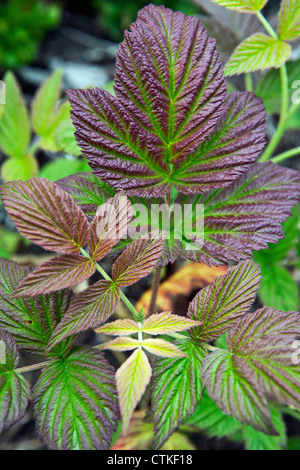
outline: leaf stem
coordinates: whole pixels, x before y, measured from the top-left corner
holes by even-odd
[[[252,77],[251,73],[246,73],[245,76],[245,82],[246,90],[250,92],[253,92],[253,84]]]
[[[268,21],[260,11],[259,10],[256,14],[257,17],[262,24],[270,35],[272,37],[275,39],[278,39],[278,36],[275,31],[272,27],[270,23]]]
[[[262,155],[259,161],[264,162],[270,160],[270,159],[277,147],[286,129],[287,122],[289,117],[289,98],[288,77],[286,64],[284,64],[280,67],[281,83],[281,110],[279,123],[277,128],[274,134]],[[264,16],[261,12],[257,12],[257,17],[263,25],[271,37],[278,40],[278,35]]]
[[[50,361],[45,361],[43,362],[42,362],[27,366],[15,369],[14,372],[19,373],[24,373],[28,372],[42,368],[47,365]]]
[[[204,344],[204,345],[208,350],[212,351],[212,352],[217,350],[218,348],[208,344]]]
[[[287,159],[300,154],[300,147],[296,147],[296,148],[291,149],[282,153],[271,159],[271,162],[276,163],[278,163],[286,160]]]
[[[135,308],[123,292],[120,289],[120,296],[123,302],[132,314],[134,318],[138,323],[139,320],[139,315],[136,309]],[[107,280],[111,282],[114,282],[111,278],[105,271],[98,263],[94,261],[95,262],[97,271]],[[80,250],[82,254],[90,259],[91,259],[88,253],[82,248]]]

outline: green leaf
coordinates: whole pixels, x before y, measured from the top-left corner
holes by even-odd
[[[238,420],[233,417],[226,415],[209,396],[206,390],[205,390],[202,397],[193,414],[184,424],[192,427],[203,432],[210,437],[217,437],[221,438],[235,434],[238,431],[242,429],[242,424]]]
[[[201,375],[201,367],[203,359],[206,353],[204,349],[192,340],[188,339],[184,341],[177,341],[176,344],[181,350],[187,354],[187,357],[174,359],[156,359],[153,368],[153,375],[151,387],[151,396],[155,435],[154,440],[154,448],[159,449],[180,424],[184,423],[189,416],[192,415],[201,398],[203,390]]]
[[[133,353],[121,366],[117,371],[116,376],[117,387],[122,420],[122,433],[125,435],[128,429],[131,418],[134,411],[142,396],[143,395],[150,380],[152,370],[148,359],[145,353],[141,349],[137,349]]]
[[[4,107],[4,112],[0,121],[0,146],[3,152],[8,156],[22,159],[26,153],[30,140],[30,124],[26,107],[20,88],[14,76],[10,71],[5,74],[4,80],[6,87],[6,103]]]
[[[249,13],[255,13],[261,10],[266,4],[268,0],[210,0],[214,3],[217,3],[218,5],[226,7],[226,8],[242,12]]]
[[[153,338],[149,338],[142,341],[141,346],[149,352],[157,356],[166,358],[187,357],[186,353],[173,344],[169,342],[162,339]]]
[[[185,317],[177,315],[175,315],[170,312],[163,312],[158,314],[154,314],[149,317],[143,322],[141,330],[145,333],[151,335],[167,335],[176,332],[184,331],[196,326],[197,326],[202,322],[195,321]]]
[[[221,335],[230,329],[238,320],[241,316],[245,315],[255,300],[261,277],[259,267],[252,260],[239,263],[236,267],[230,267],[225,275],[216,277],[212,283],[208,286],[199,291],[190,304],[187,315],[191,318],[202,323],[200,327],[193,329],[190,334],[195,340],[206,341],[210,341]]]
[[[271,68],[279,68],[291,57],[291,46],[283,41],[273,38],[262,33],[256,33],[244,41],[236,48],[225,67],[225,75],[230,76],[238,74],[253,72],[259,70],[265,70]]]
[[[0,434],[21,419],[24,415],[29,404],[30,396],[31,396],[30,385],[27,380],[25,380],[21,374],[15,371],[19,358],[16,343],[9,333],[0,329],[0,411]]]
[[[44,82],[35,95],[32,105],[32,122],[35,132],[42,137],[47,137],[52,134],[53,129],[58,123],[62,116],[58,111],[56,107],[60,96],[63,71],[58,69]]]
[[[138,333],[139,329],[139,328],[136,322],[130,319],[123,319],[121,320],[117,320],[111,323],[108,323],[96,329],[97,334],[98,333],[103,333],[108,335],[119,336],[125,336],[130,335],[136,333]]]
[[[254,429],[253,427],[246,425],[243,426],[243,437],[245,442],[245,446],[246,450],[281,450],[286,444],[286,434],[285,425],[280,412],[274,407],[271,407],[271,417],[274,427],[278,434],[278,436],[270,436],[263,433]]]
[[[10,158],[5,161],[4,162],[1,167],[1,176],[4,181],[7,182],[15,180],[19,180],[26,181],[31,178],[38,174],[38,163],[35,157],[29,155],[25,155],[19,159],[14,158]]]
[[[115,339],[101,345],[101,350],[107,349],[119,351],[127,351],[136,349],[140,347],[141,343],[136,339],[129,337],[119,337]]]
[[[279,16],[279,37],[283,40],[292,40],[297,39],[300,35],[300,0],[281,0],[281,6]]]
[[[261,286],[258,293],[263,304],[275,308],[277,308],[283,311],[290,311],[288,310],[298,311],[299,307],[299,288],[298,284],[293,277],[284,267],[275,264],[270,266],[262,266],[262,273]]]
[[[85,348],[80,348],[70,353],[67,357],[55,359],[45,367],[33,390],[33,410],[38,432],[42,441],[51,449],[62,450],[107,450],[110,446],[113,434],[116,430],[119,416],[114,375],[114,370],[105,359],[101,352]]]
[[[0,328],[3,328],[12,335],[19,348],[35,354],[43,356],[51,336],[56,326],[64,316],[69,307],[74,295],[71,290],[61,290],[49,295],[38,296],[33,298],[12,299],[11,295],[20,281],[33,271],[33,266],[21,266],[14,262],[2,259],[0,262]],[[65,350],[73,341],[73,337],[60,345],[61,351]]]
[[[255,94],[263,99],[264,105],[268,113],[273,114],[279,114],[281,107],[281,83],[280,70],[274,69],[267,72],[258,82],[255,89]],[[289,95],[291,101],[292,96],[295,91],[293,87],[293,83],[299,78],[300,74],[300,59],[295,61],[290,61],[286,63],[287,69],[288,81]]]
[[[81,150],[77,144],[74,133],[75,133],[75,128],[71,120],[70,115],[69,118],[64,120],[54,131],[54,139],[57,147],[59,151],[62,151],[68,154],[72,155],[77,156],[81,155]],[[68,105],[69,107],[69,102]]]
[[[86,170],[86,166],[87,164],[85,160],[79,159],[73,159],[62,157],[54,160],[44,165],[39,173],[39,177],[45,178],[53,182],[54,182],[59,178],[64,178],[69,176]]]

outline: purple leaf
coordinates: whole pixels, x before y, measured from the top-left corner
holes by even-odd
[[[114,281],[117,285],[122,286],[130,285],[151,273],[162,253],[163,239],[161,235],[154,233],[150,233],[148,237],[138,239],[132,242],[118,259],[113,266],[112,275]]]
[[[268,162],[261,164],[255,164],[252,169],[229,186],[221,191],[217,191],[195,199],[193,204],[204,204],[205,217],[204,222],[204,244],[201,250],[196,251],[183,249],[182,257],[209,264],[227,264],[229,260],[238,261],[252,256],[252,250],[257,251],[268,247],[267,243],[277,243],[284,235],[281,225],[291,214],[291,208],[298,202],[300,194],[300,173]]]
[[[231,329],[241,316],[245,315],[254,301],[261,279],[259,266],[252,261],[248,260],[228,269],[227,273],[223,276],[219,276],[208,286],[199,291],[190,304],[187,315],[194,320],[202,321],[202,325],[190,331],[190,335],[196,340],[204,342],[214,339]]]
[[[139,11],[137,21],[131,25],[131,31],[124,34],[124,40],[120,45],[117,55],[114,88],[116,95],[133,116],[137,123],[151,132],[160,140],[162,145],[170,147],[166,161],[175,163],[181,160],[207,138],[215,126],[222,113],[226,90],[226,85],[220,60],[215,47],[215,41],[209,37],[197,19],[166,8],[150,5]]]
[[[83,154],[89,159],[89,163],[95,174],[101,178],[114,188],[118,190],[126,190],[127,194],[152,194],[153,196],[168,192],[168,184],[163,182],[168,173],[166,165],[162,159],[162,151],[159,145],[159,139],[136,124],[122,103],[105,91],[97,88],[90,90],[68,90],[67,94],[73,109],[71,113],[76,132],[75,134],[78,144],[82,149]]]
[[[200,145],[195,152],[186,158],[184,162],[173,171],[174,175],[175,185],[178,190],[188,194],[202,193],[227,186],[247,171],[260,155],[266,144],[265,132],[266,128],[266,112],[262,100],[252,93],[244,92],[236,92],[228,95],[222,117],[218,122],[213,134]]]
[[[132,211],[130,202],[124,194],[120,193],[113,198],[111,198],[105,203],[99,207],[91,226],[89,246],[89,250],[91,258],[96,261],[100,260],[111,251],[112,247],[127,233],[128,226],[132,216]]]
[[[25,182],[15,181],[3,185],[1,189],[2,201],[11,219],[15,224],[21,234],[28,239],[46,249],[70,254],[78,253],[82,247],[87,244],[89,236],[89,226],[86,217],[82,211],[75,203],[71,196],[66,193],[54,183],[42,178],[33,178]]]
[[[202,371],[204,383],[207,387],[210,396],[226,414],[237,417],[242,423],[248,423],[257,430],[270,434],[274,434],[274,430],[270,420],[270,412],[267,401],[275,401],[298,408],[300,407],[300,374],[298,361],[294,359],[300,331],[300,314],[293,312],[282,312],[269,308],[264,308],[253,313],[249,313],[241,318],[229,332],[226,340],[228,351],[222,350],[216,350],[205,358]]]
[[[48,260],[38,267],[24,279],[20,283],[14,291],[12,297],[33,296],[59,290],[79,283],[90,277],[96,270],[96,266],[93,261],[80,255],[62,255]]]
[[[216,401],[217,405],[225,414],[236,417],[242,423],[247,423],[256,429],[266,434],[277,435],[273,426],[266,397],[260,388],[255,377],[255,371],[252,370],[248,362],[245,358],[238,356],[232,356],[228,351],[222,350],[217,350],[204,358],[202,370],[203,383],[206,387],[211,398]]]
[[[262,114],[260,107],[252,125],[248,126],[247,131],[252,132],[253,128],[258,127],[256,148],[246,153],[241,150],[241,142],[234,147],[240,147],[233,156],[226,159],[227,176],[222,182],[218,173],[214,186],[204,182],[211,177],[206,173],[214,171],[209,164],[203,164],[199,173],[195,155],[187,157],[214,132],[220,119],[223,127],[223,116],[226,93],[226,85],[220,60],[213,39],[209,37],[197,19],[165,8],[149,5],[139,12],[137,21],[131,25],[131,32],[125,32],[125,38],[118,49],[115,77],[115,97],[101,89],[87,90],[68,90],[77,142],[88,159],[93,172],[116,189],[123,189],[130,195],[158,197],[170,192],[172,185],[186,193],[202,191],[222,187],[232,181],[234,175],[239,175],[246,171],[261,146],[261,128],[258,122]],[[245,114],[253,115],[247,103]],[[239,106],[246,103],[241,99]],[[238,118],[234,115],[235,125]],[[224,129],[220,138],[224,138]]]

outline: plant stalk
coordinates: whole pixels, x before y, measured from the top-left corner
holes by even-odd
[[[139,320],[139,315],[136,309],[135,308],[123,292],[120,289],[120,296],[123,302],[132,314],[134,318],[138,323]],[[113,283],[113,281],[111,278],[103,269],[97,262],[95,262],[97,271],[107,280]],[[82,248],[81,247],[81,252],[84,256],[89,258],[90,259],[91,259],[88,253]]]
[[[281,83],[281,110],[279,123],[277,129],[266,148],[261,157],[259,161],[264,162],[270,160],[280,141],[286,129],[286,125],[288,120],[289,98],[288,79],[287,68],[285,63],[280,67]],[[278,40],[278,36],[270,24],[261,12],[257,12],[257,17],[263,25],[271,37]]]

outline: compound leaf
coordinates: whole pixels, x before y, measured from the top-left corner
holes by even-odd
[[[151,377],[152,370],[148,359],[145,353],[141,349],[137,349],[132,354],[121,366],[116,373],[116,378],[119,401],[122,419],[122,433],[126,435],[133,412],[145,391]]]
[[[30,240],[46,249],[71,254],[79,252],[81,247],[87,244],[89,236],[89,230],[88,221],[81,209],[77,206],[72,198],[54,183],[42,178],[32,178],[26,182],[16,181],[3,185],[1,189],[2,201],[11,219],[15,224],[21,234]]]
[[[33,296],[47,293],[62,289],[79,283],[90,277],[96,270],[95,263],[88,258],[78,255],[60,255],[62,256],[55,257],[45,262],[26,277],[20,283],[14,291],[13,295],[14,297],[29,296]]]
[[[203,359],[206,353],[202,347],[193,341],[188,339],[184,341],[177,341],[176,345],[188,356],[175,359],[156,359],[154,363],[151,387],[151,396],[154,421],[154,448],[159,449],[180,424],[184,423],[189,416],[192,415],[201,398],[203,390],[201,375],[201,367]]]
[[[229,60],[225,68],[225,75],[230,76],[238,74],[253,72],[259,70],[265,70],[271,68],[279,68],[290,58],[292,50],[290,45],[278,39],[266,35],[262,33],[256,33],[241,43],[235,50]]]
[[[70,353],[67,357],[55,359],[45,367],[33,390],[33,410],[37,428],[41,439],[50,449],[63,450],[106,450],[110,447],[113,434],[116,430],[119,414],[114,375],[115,371],[105,359],[101,352],[85,348],[80,348]]]
[[[29,404],[29,401],[31,396],[30,385],[26,379],[19,373],[15,371],[19,358],[16,343],[10,334],[0,328],[0,411],[0,434],[9,428],[23,417]]]
[[[190,334],[194,339],[204,341],[210,341],[220,336],[227,331],[237,322],[240,317],[245,315],[255,300],[261,277],[259,266],[250,260],[239,263],[236,267],[230,267],[225,275],[217,277],[210,285],[199,291],[190,304],[187,315],[194,320],[197,320],[202,323],[200,327],[193,329]]]

